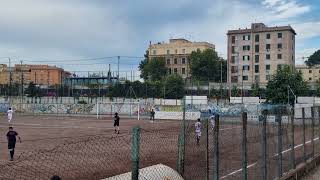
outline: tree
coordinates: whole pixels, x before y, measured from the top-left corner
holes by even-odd
[[[148,57],[149,51],[147,50],[144,55],[144,59],[140,62],[138,67],[141,73],[140,72],[140,77],[144,79],[145,80],[149,79],[148,78],[148,72],[146,68],[145,68],[148,62]]]
[[[164,84],[165,88],[165,97],[168,98],[175,99],[179,99],[183,97],[184,95],[184,82],[182,77],[176,74],[172,74],[172,75],[167,76]]]
[[[212,49],[207,49],[203,51],[198,50],[192,52],[189,58],[190,60],[190,70],[193,78],[197,79],[198,80],[211,80],[216,82],[220,82],[221,80],[221,71],[222,73],[222,81],[226,83],[227,75],[227,62],[218,56],[217,52],[216,52]]]
[[[287,65],[280,68],[278,69],[275,75],[274,74],[269,82],[268,82],[266,90],[266,94],[267,102],[284,104],[288,103],[288,89],[289,91],[289,102],[290,104],[294,104],[295,97],[292,93],[292,92],[297,96],[302,96],[307,94],[309,89],[306,82],[304,81],[301,73],[294,70],[290,67]]]
[[[256,83],[252,84],[252,88],[251,86],[252,92],[252,96],[261,97],[263,93],[263,89],[260,87],[259,83]]]
[[[240,96],[240,89],[237,88],[237,86],[233,85],[232,90],[231,88],[231,93],[232,97],[236,97]]]
[[[141,71],[141,77],[145,78],[144,79],[144,80],[148,80],[155,81],[160,80],[165,76],[167,72],[167,68],[165,66],[165,61],[164,57],[155,57],[150,59],[145,62],[147,60],[140,62],[139,69],[142,68],[140,71]]]
[[[320,82],[317,82],[316,86],[316,90],[315,95],[318,97],[320,97]]]
[[[312,54],[305,63],[307,66],[311,66],[318,65],[320,64],[320,50],[318,50]]]
[[[28,97],[37,97],[41,96],[40,88],[39,87],[35,87],[37,86],[32,82],[30,82],[26,90],[25,91],[26,94],[28,94]]]

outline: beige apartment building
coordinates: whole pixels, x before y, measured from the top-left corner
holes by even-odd
[[[190,77],[189,63],[189,59],[188,58],[192,51],[197,51],[198,49],[202,51],[208,49],[215,49],[215,45],[211,44],[207,42],[192,42],[188,40],[184,39],[170,39],[168,43],[164,43],[150,44],[148,49],[149,53],[149,59],[152,59],[154,57],[164,57],[166,62],[166,66],[168,69],[168,74],[170,74],[175,73],[180,75],[184,78]]]
[[[228,38],[228,83],[230,88],[232,84],[241,88],[250,89],[252,84],[257,82],[263,87],[267,86],[268,81],[278,68],[284,65],[288,65],[294,68],[295,66],[295,36],[296,34],[294,30],[291,26],[282,26],[268,27],[262,23],[252,23],[250,29],[229,30],[227,34]]]
[[[297,71],[301,72],[304,80],[305,81],[309,83],[315,83],[320,81],[320,66],[314,66],[310,67],[305,65],[297,65],[295,66]]]

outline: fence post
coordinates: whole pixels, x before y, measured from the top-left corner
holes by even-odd
[[[267,180],[267,140],[266,131],[267,117],[268,111],[266,110],[265,109],[262,113],[262,117],[261,115],[262,121],[262,152],[262,180]]]
[[[139,174],[139,163],[140,139],[140,127],[138,126],[133,128],[132,148],[131,150],[132,166],[132,170],[131,179],[134,180],[138,180]]]
[[[294,113],[295,115],[294,111],[295,112],[293,108],[291,118],[291,169],[295,169],[296,168],[295,159],[295,143],[294,130],[295,132],[294,127],[295,129],[294,120],[295,117]]]
[[[213,180],[219,180],[219,115],[216,115],[215,118],[214,125],[215,123],[214,130],[214,139],[213,137],[214,143],[214,147],[213,164]]]
[[[242,178],[243,180],[247,180],[247,114],[248,113],[244,112],[242,114]]]
[[[206,179],[209,180],[209,118],[207,118],[206,125]]]
[[[312,148],[312,152],[311,154],[313,158],[315,149],[314,140],[314,132],[315,120],[314,107],[311,107],[311,122],[312,120],[311,124],[312,128],[311,133],[311,142]]]
[[[278,156],[278,178],[282,177],[282,118],[280,113],[277,113],[275,117],[276,122],[278,122],[278,154],[277,152]]]
[[[185,150],[185,115],[186,111],[185,102],[185,96],[183,99],[182,109],[183,107],[183,109],[182,128],[181,128],[179,136],[178,148],[179,152],[178,153],[178,157],[177,170],[180,175],[184,176],[184,168]]]
[[[320,141],[320,105],[318,108],[318,141]],[[318,149],[317,153],[318,151],[319,153],[319,149],[318,148],[320,147],[316,148]]]
[[[302,108],[302,119],[303,131],[302,129],[303,133],[303,144],[302,148],[303,154],[303,161],[306,162],[306,150],[305,152],[306,148],[306,144],[305,129],[305,110],[306,109]]]

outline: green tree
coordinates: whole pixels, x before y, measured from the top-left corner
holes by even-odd
[[[233,85],[232,90],[231,88],[231,93],[232,97],[236,97],[240,96],[240,89],[237,88],[237,86]]]
[[[28,86],[25,91],[25,92],[28,96],[29,97],[39,97],[41,96],[41,92],[40,88],[36,86],[33,82],[30,82]]]
[[[317,82],[316,87],[315,95],[318,97],[320,97],[320,82]]]
[[[145,79],[143,80],[148,80],[155,81],[160,80],[165,76],[167,72],[167,68],[165,66],[165,61],[164,57],[156,57],[148,60],[146,64],[143,64],[146,62],[141,62],[139,66],[143,67],[144,68],[140,70],[141,72],[141,76]]]
[[[203,80],[207,81],[208,80],[219,82],[221,81],[221,72],[222,74],[222,81],[226,83],[227,75],[227,62],[218,56],[217,52],[216,52],[212,49],[207,49],[203,51],[198,50],[192,52],[189,58],[190,60],[190,70],[193,78],[203,81]]]
[[[144,80],[148,80],[148,73],[149,73],[146,68],[146,66],[148,63],[148,57],[149,51],[147,50],[144,55],[144,59],[140,62],[138,67],[141,73],[140,72],[140,77],[144,79]]]
[[[251,88],[252,90],[252,96],[261,97],[263,93],[263,89],[260,87],[259,83],[255,82],[257,83],[252,84]]]
[[[172,74],[172,75],[167,76],[164,84],[165,90],[165,97],[168,98],[175,99],[179,99],[183,97],[184,95],[184,82],[182,77],[176,74]]]
[[[312,54],[308,59],[309,60],[305,61],[305,64],[309,66],[319,65],[320,63],[320,50],[318,50]]]
[[[290,90],[289,93],[289,102],[290,104],[294,104],[294,96],[292,92],[297,96],[302,96],[307,94],[309,90],[309,89],[306,82],[304,81],[301,73],[294,70],[290,67],[286,65],[281,68],[278,69],[275,75],[273,75],[271,79],[268,83],[266,90],[266,94],[267,102],[275,103],[284,104],[288,103],[288,90]]]

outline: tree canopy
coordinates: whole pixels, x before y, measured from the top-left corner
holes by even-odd
[[[184,95],[184,82],[181,76],[180,76],[176,74],[172,74],[172,75],[167,76],[164,84],[165,88],[165,94],[166,98],[173,98],[171,99],[182,98]]]
[[[189,58],[190,60],[190,70],[193,78],[203,81],[212,80],[210,81],[220,82],[221,80],[221,70],[222,72],[222,81],[226,83],[227,75],[227,62],[218,56],[217,52],[212,49],[207,49],[203,51],[198,50],[192,52]]]
[[[145,80],[157,81],[162,79],[166,74],[167,73],[167,69],[165,66],[165,58],[163,57],[156,57],[149,59],[148,58],[147,52],[146,51],[145,59],[141,61],[139,65],[139,69],[141,73],[140,77],[144,79]]]
[[[288,103],[288,89],[289,91],[289,102],[290,104],[294,104],[295,99],[294,95],[298,96],[302,96],[307,94],[308,92],[308,87],[306,82],[304,81],[301,73],[294,70],[290,67],[286,65],[281,68],[277,70],[276,74],[273,75],[271,79],[268,83],[266,90],[267,102],[275,103],[284,104]]]
[[[308,59],[309,60],[305,61],[305,64],[309,66],[319,65],[320,63],[320,50],[318,50],[312,54]]]

